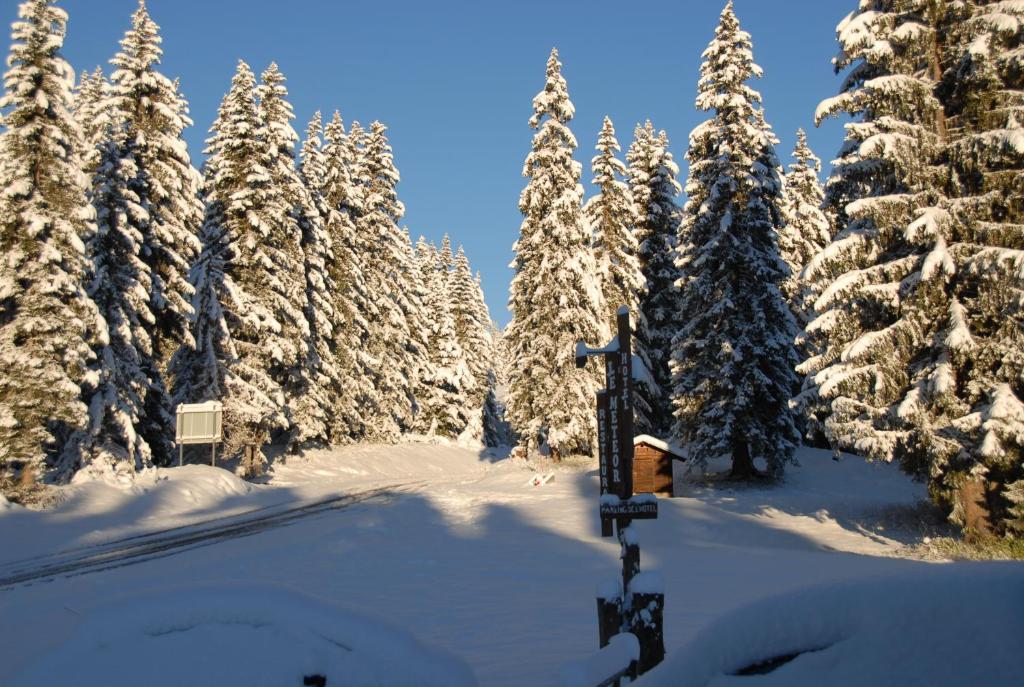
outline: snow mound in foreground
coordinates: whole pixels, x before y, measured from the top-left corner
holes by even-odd
[[[944,686],[1020,684],[1020,638],[1024,636],[1024,567],[1017,563],[996,564],[962,564],[958,566],[796,592],[763,600],[723,617],[701,632],[699,638],[677,651],[670,651],[667,661],[637,682],[644,687],[809,686],[914,685]],[[766,661],[800,654],[766,673],[735,675],[740,671]]]
[[[394,685],[452,687],[471,687],[477,684],[471,670],[459,660],[421,644],[408,633],[334,606],[330,603],[278,587],[260,585],[239,588],[222,586],[181,589],[155,596],[126,598],[87,617],[68,641],[15,676],[11,687],[37,685],[115,685],[144,684],[148,687],[194,686],[203,687],[301,685],[308,674],[326,676],[328,685]]]

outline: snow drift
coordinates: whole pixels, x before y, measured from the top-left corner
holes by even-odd
[[[367,685],[401,685],[431,687],[471,687],[477,683],[470,669],[459,660],[420,643],[408,633],[335,606],[328,602],[275,586],[220,586],[177,590],[155,596],[125,598],[86,617],[70,640],[37,660],[13,678],[10,686],[53,685],[145,684],[149,687],[244,685],[248,687],[302,685],[304,676],[319,675],[327,678],[327,683],[357,687]]]

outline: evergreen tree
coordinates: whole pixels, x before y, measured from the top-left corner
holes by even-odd
[[[99,147],[109,126],[113,123],[106,105],[109,94],[109,85],[100,67],[98,65],[92,73],[82,72],[79,83],[74,95],[74,111],[76,119],[82,131],[83,149],[81,156],[85,172],[90,175],[94,172],[99,163],[100,154]]]
[[[845,111],[856,117],[826,190],[826,201],[839,221],[839,233],[815,263],[836,282],[818,298],[819,311],[806,330],[821,352],[804,364],[806,390],[801,398],[832,444],[878,459],[897,460],[909,472],[927,479],[932,497],[949,511],[953,520],[966,525],[969,510],[981,510],[980,529],[1000,532],[1012,526],[1014,494],[1004,486],[1021,480],[1022,355],[1019,269],[1022,157],[1020,149],[1021,58],[1014,56],[1021,43],[1022,9],[1015,3],[936,3],[892,0],[856,11],[839,26],[840,55],[836,70],[847,70],[842,94],[819,105],[818,118]]]
[[[514,439],[511,427],[506,419],[506,407],[499,397],[499,389],[507,388],[508,372],[508,361],[503,333],[492,324],[490,332],[491,350],[491,370],[488,376],[487,391],[481,416],[481,439],[486,447],[493,447],[511,445]]]
[[[197,232],[203,217],[203,207],[198,195],[200,179],[190,160],[181,133],[192,123],[187,114],[187,106],[178,91],[177,85],[157,70],[162,54],[159,28],[149,16],[144,0],[140,0],[138,8],[132,18],[132,26],[121,42],[121,50],[111,61],[115,68],[111,76],[110,96],[105,104],[117,126],[123,121],[135,153],[141,184],[137,190],[140,205],[146,209],[140,256],[147,264],[152,277],[148,311],[153,315],[149,320],[139,319],[148,331],[155,372],[142,421],[151,431],[147,435],[156,464],[169,465],[173,455],[173,402],[168,391],[175,382],[167,377],[170,359],[180,346],[193,346],[191,330],[194,314],[191,303],[194,291],[188,280],[189,269],[200,251]]]
[[[635,223],[635,210],[628,185],[621,180],[626,174],[626,166],[614,156],[620,149],[611,120],[605,116],[596,148],[599,154],[592,159],[593,182],[600,191],[586,203],[584,211],[591,228],[595,257],[602,275],[602,289],[607,312],[605,318],[607,336],[614,332],[618,308],[625,305],[637,318],[639,297],[645,292],[645,281],[636,256],[637,242],[632,230]]]
[[[0,359],[0,474],[27,480],[34,478],[68,479],[79,466],[81,441],[89,425],[91,397],[99,381],[96,352],[106,337],[106,326],[85,288],[88,271],[84,242],[95,233],[94,213],[86,198],[87,180],[81,170],[80,150],[82,135],[71,111],[73,72],[61,55],[68,15],[49,0],[28,0],[19,6],[19,20],[12,25],[12,45],[4,78],[5,92],[0,102],[5,127],[0,137],[0,252]]]
[[[416,247],[425,295],[425,320],[431,322],[423,399],[419,399],[420,414],[416,421],[422,432],[454,438],[458,436],[468,424],[473,405],[467,397],[467,391],[472,388],[473,378],[466,359],[466,354],[458,338],[452,276],[448,272],[444,250],[436,251],[422,242]],[[447,260],[452,259],[449,245]]]
[[[409,315],[414,305],[410,300],[410,287],[407,280],[411,269],[412,246],[398,225],[405,208],[398,199],[396,189],[399,178],[384,125],[374,121],[362,147],[356,136],[362,137],[362,132],[354,122],[349,137],[355,153],[355,185],[358,190],[356,218],[356,247],[370,300],[363,315],[368,324],[367,352],[375,364],[372,371],[376,397],[375,414],[367,420],[369,438],[380,441],[394,441],[412,422],[419,350],[409,323]]]
[[[652,367],[643,343],[650,340],[643,311],[639,307],[640,300],[646,295],[646,282],[637,255],[639,249],[634,232],[636,221],[636,209],[628,184],[621,180],[627,175],[626,166],[615,155],[620,149],[611,120],[605,116],[596,148],[599,154],[592,159],[593,182],[600,191],[584,205],[584,212],[590,228],[596,261],[601,278],[602,295],[606,306],[603,337],[607,341],[617,330],[617,313],[620,307],[629,307],[632,325],[636,335],[635,354],[646,371]],[[659,396],[659,390],[651,390],[648,383],[637,384],[634,400],[636,433],[655,432],[651,418],[650,398]],[[641,379],[648,380],[650,374],[640,374]]]
[[[769,475],[778,478],[800,440],[788,402],[796,381],[793,369],[797,359],[791,343],[796,328],[778,286],[789,273],[776,244],[782,189],[769,131],[755,107],[761,96],[745,83],[762,72],[753,59],[749,34],[740,28],[730,0],[722,12],[715,36],[704,53],[696,104],[699,110],[714,111],[714,116],[694,129],[688,154],[690,168],[679,261],[683,325],[673,344],[673,399],[676,421],[673,435],[688,446],[697,465],[716,455],[731,454],[733,476],[747,478],[756,474],[755,459],[763,459]]]
[[[283,339],[280,318],[295,324],[294,314],[303,302],[301,286],[286,291],[281,280],[278,252],[288,246],[298,255],[298,235],[285,236],[281,226],[271,222],[270,209],[277,220],[287,216],[288,208],[269,188],[271,151],[257,134],[261,129],[255,98],[255,78],[249,66],[240,61],[229,92],[222,102],[208,142],[205,181],[207,208],[202,234],[203,252],[191,275],[196,293],[195,347],[182,347],[174,366],[179,376],[179,398],[191,401],[220,400],[224,405],[225,448],[230,455],[248,445],[262,446],[275,434],[292,428],[278,372],[290,369],[300,354],[289,341]],[[293,266],[289,279],[302,272]],[[296,299],[283,304],[290,295]]]
[[[101,383],[93,403],[95,411],[90,438],[84,447],[86,469],[99,474],[110,472],[129,474],[152,465],[151,437],[161,440],[172,417],[149,414],[149,397],[167,393],[160,385],[160,376],[154,365],[150,324],[155,319],[150,307],[153,277],[149,266],[143,258],[144,236],[149,227],[149,213],[141,201],[146,182],[141,172],[133,139],[128,136],[125,126],[110,126],[104,142],[99,145],[92,200],[97,213],[97,231],[88,248],[93,260],[94,275],[89,291],[109,327],[109,339],[102,351]]]
[[[401,280],[405,294],[403,308],[409,332],[404,348],[409,374],[412,415],[403,426],[403,431],[412,431],[416,423],[416,417],[422,410],[419,399],[426,387],[426,378],[430,368],[428,346],[433,324],[428,318],[424,305],[427,295],[418,265],[416,252],[412,244],[408,229],[403,227],[401,231]]]
[[[299,442],[324,445],[334,442],[348,440],[348,435],[336,438],[330,427],[332,417],[336,417],[341,396],[347,392],[343,387],[333,345],[335,328],[339,323],[335,312],[333,295],[336,289],[327,266],[334,260],[333,244],[328,229],[329,209],[323,196],[326,168],[322,148],[322,114],[317,110],[308,126],[300,154],[302,189],[295,188],[295,212],[302,229],[302,244],[306,282],[305,314],[309,329],[308,361],[304,372],[306,392],[302,398],[295,400],[296,411],[310,414],[299,423],[305,430]]]
[[[574,370],[574,348],[577,341],[597,342],[601,335],[604,310],[589,238],[582,214],[581,165],[571,157],[578,143],[567,125],[574,113],[556,49],[552,51],[547,63],[546,87],[534,98],[530,127],[537,129],[523,172],[529,180],[520,198],[520,209],[524,217],[516,245],[510,305],[513,315],[507,334],[510,355],[516,362],[510,371],[509,411],[516,430],[528,446],[548,447],[554,456],[594,452],[596,431],[592,403],[599,383],[594,369],[581,372]]]
[[[264,148],[261,162],[267,177],[254,187],[254,204],[249,216],[252,227],[265,242],[262,248],[270,262],[263,266],[270,273],[257,278],[258,289],[253,289],[274,314],[275,336],[265,363],[267,370],[284,392],[291,425],[288,435],[281,438],[289,448],[308,443],[324,443],[326,438],[325,394],[310,381],[310,330],[304,309],[307,303],[306,266],[307,252],[303,250],[303,241],[314,242],[321,231],[311,203],[295,167],[295,144],[298,138],[290,123],[294,117],[284,84],[285,79],[274,62],[261,75],[261,83],[256,87],[258,127],[256,139]],[[323,260],[322,247],[309,249],[308,257],[316,261]]]
[[[446,233],[442,238],[441,245],[438,254],[438,269],[443,271],[445,281],[449,278],[454,266],[454,260],[449,236]]]
[[[474,278],[463,248],[459,245],[454,260],[454,269],[450,276],[449,290],[456,338],[464,354],[465,362],[470,374],[465,390],[471,412],[476,413],[481,408],[486,394],[488,373],[492,367],[489,332],[491,325],[490,318],[479,283]]]
[[[790,268],[791,276],[783,284],[782,289],[800,326],[806,325],[808,315],[823,286],[815,278],[815,268],[811,266],[812,260],[830,242],[831,233],[827,217],[821,208],[823,201],[823,190],[817,175],[820,171],[820,162],[808,146],[805,132],[801,128],[797,132],[797,143],[793,152],[796,162],[790,165],[790,170],[785,177],[785,191],[783,208],[784,227],[779,231],[779,245],[782,256]],[[809,271],[803,273],[805,266]]]
[[[637,255],[646,288],[641,294],[636,321],[641,324],[636,330],[636,350],[650,372],[646,385],[650,412],[646,420],[649,430],[662,436],[668,431],[671,419],[670,374],[671,343],[680,326],[676,281],[680,275],[674,262],[681,215],[676,200],[682,189],[676,179],[679,169],[669,151],[667,134],[663,131],[656,133],[648,120],[643,127],[636,126],[633,142],[627,154],[629,182],[635,208]]]
[[[354,219],[358,211],[358,190],[353,183],[352,171],[356,163],[355,149],[346,133],[339,113],[335,112],[325,129],[323,198],[327,212],[323,220],[333,248],[333,258],[327,265],[329,278],[334,285],[332,308],[335,317],[331,345],[336,362],[338,383],[342,391],[336,400],[335,414],[331,419],[331,436],[336,443],[346,437],[354,441],[366,435],[366,422],[376,404],[376,393],[371,381],[379,363],[366,352],[366,343],[369,339],[369,326],[366,318],[371,302],[361,266]]]
[[[429,324],[426,332],[427,350],[427,366],[422,379],[422,386],[416,395],[417,405],[417,413],[414,429],[421,434],[430,434],[436,432],[436,419],[434,410],[442,405],[441,390],[435,386],[432,370],[438,358],[436,329],[439,322],[439,313],[445,308],[440,299],[447,295],[439,253],[437,247],[427,241],[424,236],[420,236],[415,247],[415,259],[418,277],[417,282],[422,290],[422,304],[424,319]]]

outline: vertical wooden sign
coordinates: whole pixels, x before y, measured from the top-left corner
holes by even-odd
[[[607,390],[603,389],[597,392],[598,437],[599,459],[600,493],[602,495],[609,493],[610,485],[610,458],[612,451],[610,439],[611,433],[608,395]],[[613,537],[613,527],[611,518],[601,517],[601,537]]]
[[[631,336],[628,310],[622,308],[617,315],[618,351],[617,371],[619,378],[618,382],[619,410],[620,459],[623,465],[622,472],[623,477],[620,498],[628,498],[633,495],[633,438],[634,434],[633,421],[634,414],[633,399]]]

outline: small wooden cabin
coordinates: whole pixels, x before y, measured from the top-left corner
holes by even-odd
[[[635,493],[653,493],[660,496],[673,496],[673,460],[685,460],[685,456],[680,449],[650,435],[639,435],[634,438],[634,450],[633,477]]]

